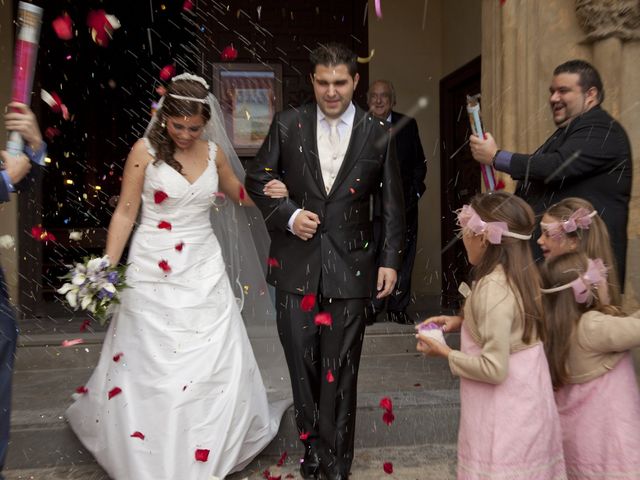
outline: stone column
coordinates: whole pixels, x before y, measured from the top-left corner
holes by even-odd
[[[640,189],[639,171],[640,125],[640,90],[638,86],[640,78],[640,50],[638,41],[640,37],[640,3],[636,0],[576,0],[576,15],[586,36],[582,41],[591,46],[593,53],[593,63],[600,73],[603,81],[605,93],[604,107],[617,119],[622,123],[629,135],[632,145],[634,176],[628,230],[627,268],[624,301],[624,308],[629,311],[636,310],[640,305]]]
[[[18,297],[18,221],[17,217],[18,211],[18,200],[13,194],[11,201],[0,205],[0,235],[11,235],[15,240],[16,244],[14,248],[0,250],[1,265],[4,270],[10,296],[14,302]],[[0,3],[0,111],[4,111],[4,106],[10,101],[11,81],[13,68],[12,64],[14,43],[13,38],[13,2],[6,1]],[[5,149],[7,134],[4,128],[4,121],[0,120],[0,149]]]

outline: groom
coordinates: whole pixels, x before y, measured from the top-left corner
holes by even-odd
[[[276,287],[277,325],[291,377],[297,425],[306,451],[300,470],[303,478],[347,479],[353,458],[357,381],[368,300],[374,292],[380,299],[392,293],[401,262],[404,228],[404,210],[401,180],[393,142],[388,133],[388,125],[353,105],[352,97],[359,79],[355,54],[340,44],[331,43],[317,48],[310,55],[312,70],[311,78],[316,102],[276,114],[267,137],[254,160],[248,163],[246,188],[263,214],[271,234],[269,282]],[[379,190],[382,197],[383,244],[381,248],[380,267],[376,267],[376,247],[373,243],[372,199]],[[265,184],[274,178],[284,181],[290,197],[277,199],[268,198],[263,191]]]

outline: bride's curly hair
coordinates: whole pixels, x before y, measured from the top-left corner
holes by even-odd
[[[182,173],[182,165],[174,158],[175,144],[168,134],[166,126],[167,119],[171,117],[184,117],[201,115],[206,125],[211,117],[209,102],[202,103],[197,101],[176,98],[171,95],[207,100],[208,92],[205,86],[196,81],[184,79],[171,82],[167,89],[162,107],[156,112],[157,119],[148,135],[149,141],[157,153],[153,163],[163,161],[180,173]]]

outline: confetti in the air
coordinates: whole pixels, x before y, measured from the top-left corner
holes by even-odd
[[[328,312],[321,312],[317,314],[316,314],[314,318],[314,321],[315,325],[320,326],[332,326],[332,317],[330,313]]]
[[[91,35],[94,42],[101,47],[107,47],[113,36],[113,32],[121,27],[119,20],[113,15],[109,15],[103,10],[91,10],[87,17],[87,25],[90,29]]]
[[[174,77],[176,73],[176,67],[173,65],[167,65],[161,69],[159,75],[160,79],[164,81],[167,81]]]
[[[52,27],[54,31],[58,38],[62,40],[69,40],[73,38],[73,23],[71,17],[66,13],[63,14],[52,21]]]
[[[221,57],[222,61],[232,61],[236,60],[238,56],[238,52],[237,49],[235,49],[233,45],[228,45],[222,50]]]
[[[1,236],[0,237],[0,248],[7,249],[13,248],[15,245],[15,241],[13,236],[9,235],[3,235]]]
[[[312,311],[315,306],[316,302],[316,294],[314,293],[309,293],[305,295],[304,295],[301,301],[301,302],[300,306],[303,311],[308,312]]]

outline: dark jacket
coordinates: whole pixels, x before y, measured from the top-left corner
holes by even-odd
[[[404,206],[401,183],[394,142],[390,139],[385,125],[357,106],[348,150],[331,191],[327,194],[324,186],[317,148],[317,106],[310,103],[298,109],[290,109],[275,115],[268,135],[256,157],[247,163],[246,188],[262,212],[271,235],[270,256],[280,264],[269,268],[268,281],[279,289],[297,294],[316,293],[322,281],[320,290],[326,297],[341,298],[369,298],[375,290],[377,267],[373,238],[373,225],[370,198],[381,190],[384,204],[383,221],[387,233],[379,265],[396,269],[400,268],[404,229]],[[312,240],[304,241],[292,234],[287,227],[289,219],[297,208],[303,208],[319,215],[321,222]],[[277,178],[285,183],[289,192],[289,198],[271,199],[263,195],[263,186],[273,178]]]
[[[414,118],[408,117],[392,110],[391,115],[391,121],[395,136],[398,161],[402,180],[405,202],[407,210],[416,206],[420,198],[423,194],[426,188],[424,182],[427,171],[427,165],[425,159],[425,155],[420,140],[417,122]]]
[[[537,215],[541,214],[550,206],[567,197],[579,197],[590,201],[599,213],[608,228],[622,284],[624,280],[627,244],[627,227],[632,179],[632,160],[629,140],[623,127],[600,106],[596,106],[556,131],[533,155],[515,154],[511,157],[510,175],[520,182],[516,193],[530,203]]]

